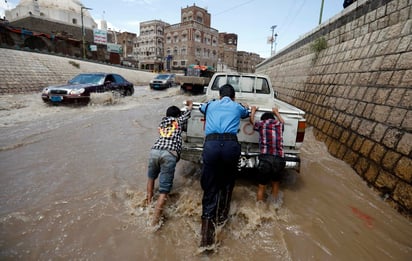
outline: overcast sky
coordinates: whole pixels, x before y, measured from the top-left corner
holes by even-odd
[[[139,34],[139,22],[157,19],[172,24],[180,23],[181,9],[194,4],[207,10],[211,15],[211,27],[221,32],[238,34],[238,51],[244,51],[256,53],[265,58],[270,57],[271,46],[267,40],[272,34],[271,27],[276,26],[273,33],[278,35],[273,49],[279,51],[318,26],[319,22],[322,0],[201,0],[195,1],[174,0],[82,0],[83,5],[92,9],[90,13],[100,27],[100,20],[105,19],[108,23],[108,27]],[[343,9],[343,0],[324,0],[322,19],[322,23],[340,13]],[[20,1],[10,0],[0,0],[0,15],[4,17],[4,10],[15,7]],[[59,1],[70,1],[68,0],[55,0]]]

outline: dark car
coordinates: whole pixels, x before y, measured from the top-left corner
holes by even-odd
[[[162,89],[169,88],[176,85],[176,75],[174,74],[158,74],[155,78],[150,81],[150,88],[153,89]]]
[[[82,73],[69,80],[67,84],[56,86],[50,86],[43,89],[41,96],[44,102],[56,104],[57,103],[89,103],[91,93],[118,92],[125,96],[131,96],[134,92],[134,88],[133,84],[120,75],[109,73]]]

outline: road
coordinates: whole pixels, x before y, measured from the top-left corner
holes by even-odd
[[[174,187],[166,206],[164,225],[155,233],[147,225],[152,209],[145,209],[142,203],[145,197],[146,176],[148,153],[157,135],[157,125],[169,105],[181,105],[186,98],[200,99],[200,96],[191,97],[181,94],[176,88],[160,91],[150,90],[148,86],[138,86],[133,96],[115,100],[114,104],[97,101],[88,106],[46,106],[41,100],[39,94],[11,95],[0,96],[0,226],[0,260],[47,260],[51,259],[116,260],[288,260],[409,260],[412,255],[412,228],[411,223],[385,203],[347,164],[329,155],[325,145],[314,138],[311,128],[307,129],[302,154],[302,166],[300,174],[291,172],[281,185],[285,197],[283,206],[278,212],[267,206],[257,205],[255,201],[256,183],[248,177],[239,177],[234,192],[230,221],[219,234],[220,245],[218,252],[206,257],[198,253],[200,238],[201,191],[199,181],[200,167],[184,160],[178,163]]]

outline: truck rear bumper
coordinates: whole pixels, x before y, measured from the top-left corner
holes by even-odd
[[[259,162],[258,157],[259,153],[251,153],[241,152],[239,163],[239,169],[250,169],[257,168]],[[200,164],[202,164],[202,154],[203,148],[187,148],[183,147],[181,154],[181,159]],[[300,170],[300,164],[301,160],[298,154],[285,154],[286,165],[284,169],[293,169],[299,172]]]
[[[240,159],[240,168],[257,168],[257,167],[259,163],[258,157],[258,153],[252,153],[245,154],[247,153],[242,152]],[[285,158],[284,156],[286,162],[285,169],[293,169],[299,172],[300,170],[300,158],[298,155],[292,154],[285,154]]]

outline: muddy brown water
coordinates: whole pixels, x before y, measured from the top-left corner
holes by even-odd
[[[199,185],[200,167],[184,160],[178,163],[174,186],[166,207],[163,226],[155,232],[148,225],[152,209],[144,207],[146,176],[148,153],[156,135],[157,124],[169,105],[181,105],[186,98],[201,99],[180,94],[177,88],[154,92],[146,86],[139,86],[133,96],[115,100],[113,104],[98,101],[88,106],[46,106],[37,94],[0,96],[0,260],[406,260],[412,260],[412,223],[389,206],[359,178],[347,164],[329,155],[324,144],[314,139],[311,128],[307,129],[302,152],[302,166],[300,174],[290,171],[281,186],[284,196],[284,204],[278,212],[266,205],[257,205],[255,201],[256,183],[248,177],[239,177],[234,191],[230,220],[218,235],[219,245],[216,251],[207,255],[199,253],[201,201],[202,192]]]

